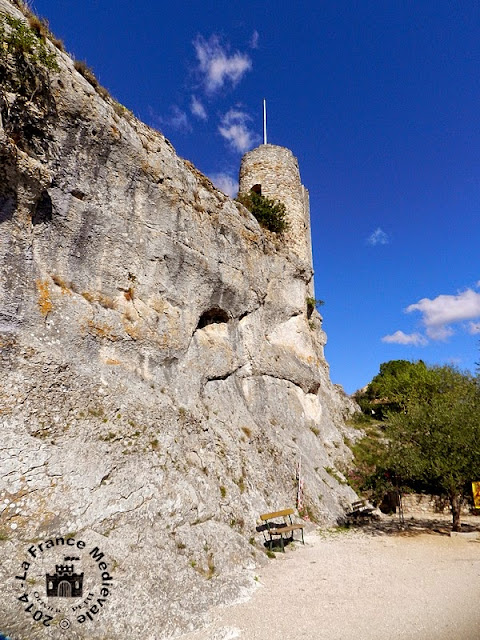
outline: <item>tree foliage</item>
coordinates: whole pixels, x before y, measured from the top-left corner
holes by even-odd
[[[427,367],[423,361],[413,362],[405,360],[395,360],[381,364],[379,372],[372,380],[364,391],[357,392],[356,399],[364,412],[380,420],[384,420],[390,412],[403,411],[407,403],[418,397],[434,394],[435,384],[432,378],[432,370]]]
[[[363,488],[378,492],[387,489],[388,485],[427,491],[433,494],[447,496],[451,505],[454,529],[460,529],[460,509],[466,495],[471,489],[471,481],[476,479],[480,469],[480,386],[473,376],[448,366],[438,367],[427,367],[422,363],[409,363],[405,361],[394,361],[385,364],[364,393],[373,407],[376,399],[382,399],[382,438],[374,442],[370,436],[361,445],[369,452],[371,459],[357,446],[356,456],[364,468],[360,474]]]
[[[260,225],[276,233],[283,233],[288,227],[288,223],[286,215],[286,208],[284,204],[278,201],[269,198],[253,191],[246,193],[239,193],[237,197],[237,201],[244,205],[255,217],[258,221]]]

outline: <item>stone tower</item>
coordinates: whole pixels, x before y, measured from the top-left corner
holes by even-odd
[[[269,144],[263,144],[243,155],[239,177],[239,191],[243,193],[252,190],[256,191],[267,197],[283,202],[286,208],[289,229],[286,235],[286,241],[295,253],[312,267],[312,258],[309,199],[308,191],[301,183],[298,161],[291,151],[285,147]]]

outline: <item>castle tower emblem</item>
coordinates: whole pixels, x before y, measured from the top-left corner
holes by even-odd
[[[46,574],[46,587],[47,597],[81,597],[83,592],[83,579],[84,573],[79,574],[75,573],[73,564],[64,564],[56,566],[54,575]],[[65,557],[64,562],[80,559],[76,558]]]

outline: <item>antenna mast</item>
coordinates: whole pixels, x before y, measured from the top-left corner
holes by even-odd
[[[267,137],[266,118],[266,101],[264,98],[263,103],[263,130],[264,144],[267,144]]]

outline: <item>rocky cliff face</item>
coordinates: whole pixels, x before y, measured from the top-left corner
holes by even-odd
[[[5,46],[0,60],[0,248],[1,458],[0,509],[1,589],[0,630],[14,638],[163,638],[201,624],[211,604],[230,601],[252,586],[254,566],[266,558],[255,525],[259,513],[296,504],[298,462],[304,481],[304,502],[310,516],[323,524],[336,522],[354,493],[331,471],[350,455],[344,443],[344,418],[354,407],[331,385],[323,352],[325,338],[317,311],[307,318],[306,297],[312,270],[276,238],[261,229],[249,212],[219,191],[189,163],[178,157],[169,142],[158,132],[149,129],[108,98],[102,99],[62,52],[55,50],[59,70],[46,70],[36,58]],[[76,600],[71,589],[81,563],[84,594]],[[51,596],[53,570],[63,579],[63,592]],[[8,0],[0,0],[0,11],[24,19]]]

